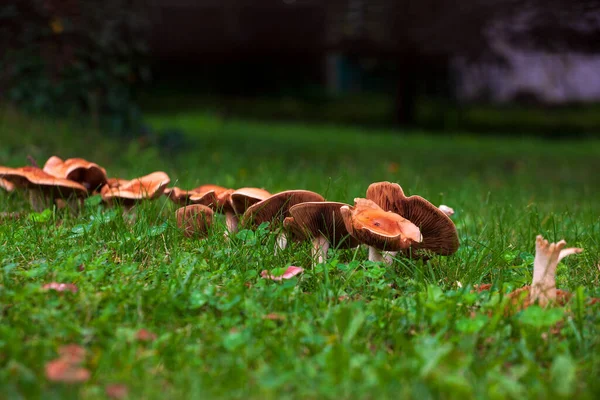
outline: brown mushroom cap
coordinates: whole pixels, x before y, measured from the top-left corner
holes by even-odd
[[[271,196],[271,193],[263,189],[257,188],[240,188],[233,192],[230,196],[229,200],[233,209],[235,213],[240,215],[244,213],[249,207]]]
[[[12,184],[16,187],[20,187],[32,189],[37,189],[64,197],[73,194],[80,196],[87,194],[87,189],[82,185],[76,182],[66,179],[58,178],[48,174],[39,168],[27,166],[18,168],[0,167],[0,178]]]
[[[224,212],[229,211],[234,212],[229,203],[229,197],[233,190],[216,185],[208,184],[206,185],[202,185],[192,190],[196,192],[189,199],[192,204],[203,204],[211,207],[215,211]]]
[[[63,160],[55,156],[53,156],[48,159],[43,168],[43,171],[55,177],[67,179],[80,183],[90,191],[96,190],[107,182],[107,177],[105,169],[96,164],[80,158],[74,158]]]
[[[177,187],[173,187],[171,188],[166,188],[163,193],[165,195],[176,204],[183,206],[190,204],[201,204],[207,206],[211,206],[216,204],[217,198],[214,190],[206,190],[202,191],[202,187],[189,190],[184,190]]]
[[[292,231],[293,237],[301,236],[304,240],[315,238],[321,234],[333,247],[353,248],[358,246],[358,241],[349,234],[340,210],[342,206],[349,206],[345,203],[322,201],[324,202],[305,202],[290,207],[289,211],[291,218],[284,219],[284,226]]]
[[[398,214],[415,224],[421,231],[424,240],[420,243],[414,243],[411,247],[412,254],[417,256],[421,254],[426,255],[428,251],[443,255],[450,255],[456,252],[459,246],[458,234],[454,223],[445,213],[425,199],[415,195],[406,197],[400,185],[388,182],[372,183],[368,188],[366,196],[384,210]]]
[[[285,217],[289,216],[289,209],[294,205],[306,202],[315,202],[324,201],[323,197],[317,193],[305,190],[288,190],[273,195],[264,200],[257,202],[246,210],[242,217],[242,224],[248,226],[258,226],[264,222],[270,222],[275,220],[282,221]]]
[[[176,218],[178,227],[183,230],[185,236],[190,237],[195,236],[202,237],[206,237],[212,225],[213,217],[214,213],[212,209],[206,206],[199,204],[195,204],[182,207],[176,210]]]
[[[102,187],[101,193],[103,201],[110,202],[117,199],[122,200],[125,205],[130,205],[138,201],[148,199],[155,199],[161,196],[164,190],[171,180],[165,172],[158,171],[145,176],[133,179],[129,181],[119,180],[118,182],[112,181],[108,184]],[[111,183],[117,185],[113,187],[110,186]]]
[[[361,242],[380,250],[395,251],[406,249],[422,240],[421,234],[418,228],[412,222],[393,212],[386,212],[371,200],[355,198],[355,206],[342,206],[340,209],[346,228],[350,234]]]

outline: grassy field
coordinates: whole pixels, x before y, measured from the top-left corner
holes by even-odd
[[[366,250],[331,251],[329,261],[312,269],[308,244],[295,244],[274,256],[275,234],[264,229],[240,232],[228,242],[223,239],[224,223],[220,218],[208,240],[185,239],[174,224],[174,206],[165,198],[140,206],[136,223],[128,224],[118,209],[105,208],[92,197],[78,218],[55,210],[0,222],[0,398],[66,398],[105,399],[108,386],[125,383],[131,399],[215,398],[308,399],[435,398],[597,398],[600,394],[600,306],[585,306],[585,297],[600,296],[600,141],[546,141],[524,138],[501,139],[463,135],[430,135],[425,132],[384,132],[316,125],[254,123],[195,114],[149,115],[148,122],[155,129],[177,132],[173,139],[158,140],[156,147],[144,139],[121,143],[67,122],[32,120],[4,108],[0,115],[0,165],[21,166],[29,154],[42,164],[49,155],[86,157],[105,166],[110,175],[128,178],[163,169],[178,186],[191,187],[208,182],[230,187],[259,186],[273,192],[296,188],[315,190],[330,200],[349,202],[363,195],[370,182],[388,180],[400,183],[408,194],[420,194],[434,203],[452,205],[462,246],[454,256],[434,258],[427,263],[398,258],[391,267],[366,261]],[[544,309],[535,306],[507,318],[503,313],[506,292],[530,282],[536,234],[586,249],[582,254],[564,259],[557,271],[558,286],[576,293],[569,307]],[[83,365],[92,375],[85,384],[50,383],[43,370],[64,344],[81,344],[88,351]],[[304,273],[283,283],[262,279],[259,272],[291,265],[305,267]],[[29,210],[20,195],[0,194],[1,211]],[[76,284],[77,293],[41,290],[50,281]],[[495,283],[493,292],[472,293],[472,284]],[[141,328],[157,335],[146,342],[136,336]]]

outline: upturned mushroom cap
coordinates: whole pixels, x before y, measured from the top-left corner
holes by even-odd
[[[425,256],[430,252],[442,255],[450,255],[456,252],[459,246],[458,234],[454,223],[445,213],[425,199],[415,195],[406,197],[400,185],[388,182],[378,182],[370,185],[367,190],[367,199],[371,200],[385,211],[391,211],[407,219],[419,228],[423,236],[423,241],[419,243],[414,243],[411,247],[412,254],[417,256],[421,254]]]
[[[358,241],[350,235],[346,227],[342,214],[340,210],[342,206],[349,206],[345,203],[322,201],[324,202],[305,202],[290,207],[289,212],[291,217],[285,218],[284,223],[284,227],[291,231],[294,238],[301,238],[301,240],[312,239],[322,235],[333,247],[353,248],[358,246]]]
[[[32,189],[37,189],[59,195],[65,197],[72,194],[83,196],[87,194],[87,190],[83,185],[71,180],[55,177],[46,173],[41,168],[27,166],[18,168],[0,167],[0,178],[12,184],[16,187],[20,187]]]
[[[171,180],[165,172],[158,171],[145,176],[133,179],[129,181],[119,180],[118,182],[112,181],[108,184],[103,186],[101,191],[102,199],[106,202],[110,202],[118,199],[127,205],[132,204],[141,200],[147,200],[155,199],[162,195],[164,190]],[[110,184],[116,185],[111,188]]]
[[[96,164],[80,158],[74,158],[63,160],[57,156],[53,156],[48,159],[43,168],[43,171],[55,177],[67,179],[80,183],[90,191],[96,190],[107,182],[107,175],[105,169]]]
[[[266,199],[271,196],[271,193],[263,189],[257,188],[240,188],[233,192],[230,196],[229,200],[234,212],[240,215],[244,213],[247,209],[258,202]]]
[[[340,209],[347,231],[360,242],[380,250],[395,251],[407,249],[413,245],[422,241],[423,239],[419,228],[410,221],[395,213],[385,211],[372,201],[367,199],[356,198],[354,206],[343,205]]]
[[[185,236],[190,237],[196,236],[201,237],[206,237],[212,224],[214,213],[212,209],[206,206],[199,204],[195,204],[182,207],[176,210],[177,226],[183,230]]]
[[[197,193],[190,196],[190,202],[193,204],[203,204],[211,207],[215,211],[224,213],[228,211],[234,212],[229,202],[229,197],[233,190],[216,185],[209,184],[207,185],[203,185],[193,189]]]
[[[289,209],[294,205],[306,202],[317,202],[324,201],[323,197],[317,193],[305,190],[288,190],[276,194],[256,203],[247,209],[242,218],[242,225],[249,226],[258,226],[264,222],[278,221],[282,222],[285,217],[289,216]]]
[[[176,204],[183,206],[190,204],[199,204],[207,206],[212,206],[216,204],[217,198],[214,190],[203,190],[203,187],[196,188],[189,190],[184,190],[178,187],[174,187],[170,188],[166,188],[163,194]]]
[[[0,188],[4,189],[5,191],[9,192],[13,191],[15,187],[14,184],[4,179],[0,179]]]

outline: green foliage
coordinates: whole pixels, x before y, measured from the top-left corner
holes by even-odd
[[[600,183],[596,172],[600,149],[596,141],[555,143],[531,139],[477,139],[462,135],[439,137],[423,133],[398,135],[325,126],[274,125],[222,120],[209,115],[154,116],[148,120],[159,129],[171,125],[183,130],[191,146],[170,158],[159,148],[107,139],[91,141],[97,136],[61,121],[39,123],[5,111],[0,133],[6,147],[0,148],[0,164],[19,165],[27,153],[41,160],[52,154],[87,157],[104,165],[110,174],[126,178],[160,169],[170,174],[173,183],[186,188],[210,182],[234,187],[261,186],[274,191],[300,187],[317,191],[332,200],[350,202],[376,180],[398,181],[407,191],[453,207],[462,248],[452,257],[433,257],[428,263],[398,258],[390,268],[366,260],[366,250],[330,250],[328,261],[311,269],[310,244],[297,242],[274,254],[276,234],[263,225],[254,231],[244,230],[224,241],[224,218],[218,215],[214,231],[204,240],[185,238],[174,224],[174,206],[165,197],[140,206],[134,225],[119,210],[104,207],[96,197],[88,199],[79,217],[53,210],[0,224],[0,393],[7,398],[104,398],[107,384],[126,383],[131,398],[357,399],[438,398],[460,399],[597,398],[600,392],[597,374],[600,368],[600,316],[597,306],[586,305],[590,296],[600,297],[598,278]],[[513,316],[505,316],[506,292],[530,282],[536,234],[586,249],[582,254],[564,259],[558,270],[559,287],[575,294],[568,307],[555,309],[530,308]],[[77,342],[89,351],[84,366],[93,373],[88,383],[73,385],[54,383],[45,378],[44,364],[56,357],[60,345]],[[305,267],[303,275],[278,283],[260,277],[261,270],[277,272],[291,265]],[[0,210],[27,210],[27,201],[18,194],[0,194]],[[51,281],[76,284],[78,293],[42,291],[42,285]],[[146,343],[135,338],[141,327],[156,334],[156,339]],[[471,292],[473,283],[494,283],[493,292]],[[46,131],[56,132],[57,141],[47,142]]]
[[[41,113],[56,116],[89,117],[95,125],[105,131],[123,133],[138,127],[140,116],[135,95],[138,84],[150,77],[144,58],[147,51],[145,40],[147,24],[142,3],[120,0],[110,0],[99,3],[87,2],[26,0],[0,6],[0,22],[3,38],[0,42],[0,49],[5,54],[0,61],[4,75],[0,77],[0,92],[5,92],[5,99],[22,109],[37,115]]]

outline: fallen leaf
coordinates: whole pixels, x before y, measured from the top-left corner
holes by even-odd
[[[76,285],[69,283],[62,283],[52,282],[42,286],[42,290],[54,290],[60,292],[71,291],[69,292],[75,293],[79,290],[78,289]]]
[[[76,364],[84,363],[83,362],[85,358],[86,352],[85,348],[76,344],[68,344],[70,345],[61,346],[58,351],[60,358],[71,363]]]
[[[128,395],[128,387],[124,384],[113,384],[105,386],[105,390],[106,394],[108,398],[115,399],[123,399],[127,397]]]
[[[87,369],[80,367],[77,363],[73,363],[65,359],[61,358],[48,362],[45,367],[45,371],[47,379],[54,382],[73,383],[79,383],[87,381],[90,377],[90,373]]]
[[[295,276],[298,275],[304,271],[304,269],[300,267],[293,266],[289,266],[283,274],[279,276],[270,275],[268,271],[269,270],[263,270],[261,273],[261,277],[267,279],[275,280],[276,281],[280,281],[284,279],[290,279]]]
[[[157,337],[157,335],[143,328],[136,333],[136,339],[143,342],[150,342],[154,341]]]
[[[275,320],[285,320],[286,318],[285,316],[280,314],[274,313],[270,313],[263,316],[262,319]]]

